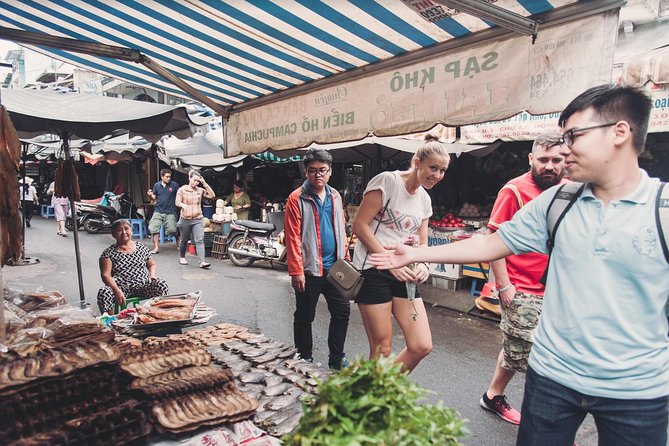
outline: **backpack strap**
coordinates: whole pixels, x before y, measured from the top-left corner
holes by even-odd
[[[669,188],[666,188],[666,183],[662,182],[659,187],[656,199],[656,222],[658,231],[660,238],[660,242],[663,253],[666,260],[669,264]]]
[[[544,286],[546,283],[548,267],[555,241],[556,233],[559,225],[567,212],[573,205],[584,189],[585,184],[577,182],[570,182],[562,185],[557,191],[549,205],[547,212],[547,222],[548,238],[547,242],[548,260],[546,268],[540,281]]]

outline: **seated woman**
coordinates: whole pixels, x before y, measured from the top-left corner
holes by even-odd
[[[97,296],[97,300],[100,313],[114,314],[114,304],[124,305],[126,297],[137,296],[148,298],[167,295],[169,291],[167,283],[163,280],[156,277],[156,265],[148,248],[142,244],[131,240],[132,232],[130,224],[127,220],[118,220],[111,226],[111,233],[117,242],[103,251],[99,261],[101,277],[106,286],[100,289]]]

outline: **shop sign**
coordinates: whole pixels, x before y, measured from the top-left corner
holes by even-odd
[[[651,97],[652,102],[652,106],[649,124],[649,133],[669,132],[669,84],[653,84],[651,81],[646,87]]]
[[[508,118],[524,110],[535,115],[550,113],[562,109],[569,100],[591,86],[610,82],[617,27],[617,13],[611,12],[568,23],[542,29],[534,45],[528,36],[518,36],[448,53],[435,58],[363,77],[337,85],[232,114],[227,125],[227,156],[261,152],[269,148],[276,150],[304,147],[315,141],[325,143],[361,139],[371,131],[378,136],[390,136],[422,131],[438,123],[450,126],[459,126]]]
[[[558,123],[560,112],[534,116],[524,112],[508,119],[461,127],[461,135],[460,142],[468,144],[476,144],[491,143],[497,140],[510,141],[525,141],[534,140],[539,134],[554,133],[562,133]],[[649,82],[645,87],[652,101],[652,106],[648,130],[649,133],[669,132],[669,84],[656,84]]]
[[[539,134],[554,133],[562,133],[558,124],[558,120],[560,113],[553,113],[535,116],[525,112],[523,112],[511,118],[503,120],[484,123],[461,127],[461,137],[460,142],[468,144],[472,144],[491,143],[497,140],[510,141],[521,141],[534,140]]]

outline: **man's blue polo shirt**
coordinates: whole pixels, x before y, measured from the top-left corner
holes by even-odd
[[[537,373],[567,387],[587,395],[623,399],[652,399],[669,394],[669,348],[668,325],[665,313],[669,294],[669,267],[662,253],[655,217],[655,200],[659,182],[640,170],[640,182],[634,191],[622,199],[610,202],[606,210],[602,201],[596,198],[588,185],[560,224],[550,260],[542,315],[535,333],[529,364]],[[497,233],[508,248],[516,254],[528,252],[546,252],[547,230],[546,218],[548,206],[556,192],[555,187],[545,192],[520,210],[511,221],[501,225]]]
[[[162,180],[156,183],[153,188],[153,194],[156,195],[156,203],[155,212],[168,214],[178,212],[175,203],[177,191],[179,186],[176,182],[171,180],[167,185],[163,185]]]
[[[326,194],[323,202],[312,190],[311,186],[307,181],[307,187],[310,195],[315,202],[317,206],[319,220],[321,244],[321,250],[323,269],[329,270],[336,260],[336,244],[333,223],[333,219],[331,190],[329,185],[325,185]]]

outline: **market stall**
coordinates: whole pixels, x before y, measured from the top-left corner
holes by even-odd
[[[204,308],[200,293],[194,293],[150,299],[131,311],[125,310],[125,318],[95,318],[90,311],[71,307],[61,293],[36,286],[10,285],[3,289],[2,307],[6,314],[0,325],[8,330],[6,339],[0,343],[0,396],[6,404],[0,405],[0,443],[14,446],[37,444],[201,444],[204,438],[220,437],[220,445],[279,445],[276,437],[293,431],[303,414],[302,400],[317,393],[318,382],[329,378],[330,370],[295,357],[296,349],[236,324],[223,323],[157,337],[158,331],[204,324],[213,313]]]

